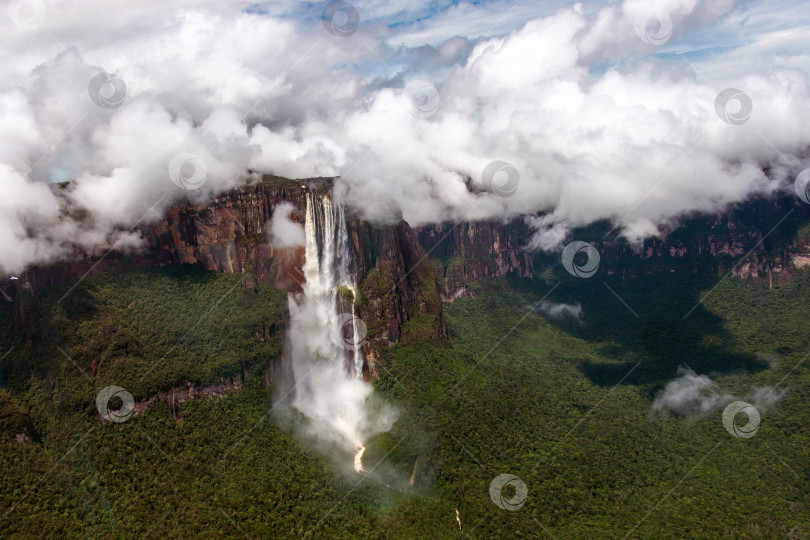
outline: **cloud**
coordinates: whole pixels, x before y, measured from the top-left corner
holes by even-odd
[[[782,360],[781,356],[775,353],[769,352],[757,352],[756,355],[757,359],[767,363],[769,368],[775,370],[780,370],[782,366]]]
[[[659,413],[670,411],[687,416],[701,416],[719,407],[723,404],[732,401],[734,397],[729,394],[719,394],[715,389],[715,384],[707,375],[699,375],[680,367],[678,371],[679,377],[669,382],[664,389],[656,397],[652,405],[652,411]]]
[[[746,395],[744,399],[750,402],[762,413],[775,406],[777,402],[783,398],[786,394],[784,390],[769,386],[762,387],[755,387]]]
[[[664,389],[657,394],[651,406],[651,412],[658,414],[666,414],[671,412],[690,417],[699,417],[715,411],[733,401],[740,400],[753,404],[761,414],[774,407],[776,403],[786,395],[785,391],[771,386],[753,387],[744,397],[740,398],[726,392],[722,392],[712,380],[707,375],[698,375],[692,371],[682,366],[678,370],[678,377],[668,382]]]
[[[578,319],[582,316],[582,309],[580,304],[555,303],[546,301],[541,301],[531,305],[530,309],[539,312],[552,319],[563,319],[568,317]]]
[[[740,7],[730,0],[668,0],[655,5],[672,20],[672,34],[662,47],[643,42],[635,25],[647,3],[634,0],[599,7],[595,4],[509,11],[509,2],[448,6],[422,1],[412,9],[425,15],[407,23],[409,6],[399,1],[359,5],[363,23],[351,37],[333,36],[320,25],[318,6],[291,0],[245,9],[243,2],[183,1],[169,4],[148,0],[110,10],[98,0],[48,4],[41,25],[23,29],[10,18],[0,20],[0,186],[16,193],[2,202],[0,273],[5,274],[66,256],[75,244],[88,249],[110,247],[122,233],[158,217],[169,204],[187,198],[199,203],[220,192],[256,179],[248,171],[296,177],[341,175],[339,194],[365,219],[382,222],[404,218],[414,225],[446,220],[506,219],[530,214],[537,233],[532,249],[554,249],[572,228],[601,220],[611,220],[631,241],[650,235],[687,213],[715,211],[728,204],[782,189],[809,161],[810,81],[788,39],[755,49],[759,58],[752,69],[732,52],[711,56],[724,78],[707,79],[692,72],[679,55],[668,61],[663,53],[738,16]],[[753,100],[753,116],[741,127],[723,122],[715,111],[715,97],[727,86],[741,89]],[[100,108],[89,95],[89,81],[103,71],[115,75],[126,84],[126,95],[119,107]],[[168,175],[169,162],[179,153],[195,155],[205,165],[204,183],[186,192]],[[510,163],[520,175],[517,191],[507,198],[489,188],[481,173],[494,159]],[[404,88],[417,79],[436,89],[430,110]],[[791,67],[758,71],[765,59]],[[69,188],[49,189],[43,184],[71,180]],[[504,27],[485,26],[493,17],[503,17]],[[465,22],[452,27],[452,14],[462,14]],[[771,23],[761,32],[778,32]]]
[[[291,203],[283,202],[278,204],[275,208],[269,227],[272,245],[276,248],[285,248],[300,247],[305,245],[305,234],[303,226],[299,223],[294,222],[290,220],[290,214],[296,209]]]

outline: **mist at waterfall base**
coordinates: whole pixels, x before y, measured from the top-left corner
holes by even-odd
[[[350,246],[343,205],[339,202],[333,203],[329,196],[308,194],[304,235],[306,254],[303,270],[305,281],[301,283],[302,293],[289,293],[290,326],[285,345],[283,374],[276,390],[276,415],[282,426],[321,452],[335,458],[339,465],[352,464],[356,473],[363,470],[361,460],[364,444],[370,437],[389,430],[398,417],[397,411],[373,393],[371,385],[362,378],[363,358],[361,347],[365,334],[365,325],[355,316],[354,302],[338,294],[338,287],[343,286],[353,293],[356,289],[354,274],[354,253]],[[286,230],[278,223],[272,223],[273,230]],[[287,213],[280,217],[287,222]]]

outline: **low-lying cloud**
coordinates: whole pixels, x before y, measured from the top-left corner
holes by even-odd
[[[550,318],[559,320],[569,318],[579,319],[582,314],[582,309],[580,304],[555,303],[547,301],[541,301],[535,303],[530,306],[532,310],[540,313]]]
[[[683,416],[692,417],[700,417],[717,410],[735,400],[740,400],[750,403],[755,406],[760,413],[764,413],[785,396],[786,392],[780,389],[770,386],[754,387],[743,397],[737,397],[720,389],[715,382],[705,375],[699,375],[681,366],[677,372],[679,376],[668,383],[663,390],[656,395],[651,407],[651,412],[658,414],[676,413]]]

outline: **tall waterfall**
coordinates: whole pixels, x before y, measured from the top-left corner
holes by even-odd
[[[306,248],[303,272],[306,280],[302,287],[304,293],[291,293],[288,297],[291,319],[288,348],[292,372],[291,406],[305,415],[311,422],[311,433],[319,438],[328,438],[355,453],[355,469],[360,470],[360,459],[366,438],[374,433],[387,430],[393,421],[393,414],[385,414],[386,418],[371,418],[366,402],[372,387],[362,379],[363,356],[360,345],[365,336],[365,325],[356,317],[355,300],[340,294],[337,289],[342,286],[356,297],[356,285],[354,281],[354,260],[342,204],[327,197],[307,193],[305,233]]]

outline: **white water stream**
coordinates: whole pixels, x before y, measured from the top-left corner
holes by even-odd
[[[332,202],[329,197],[307,194],[305,233],[306,245],[306,258],[303,270],[306,281],[303,285],[303,293],[292,293],[288,296],[291,319],[289,346],[294,388],[291,405],[311,420],[312,434],[321,439],[329,439],[354,453],[354,470],[362,471],[362,454],[365,449],[363,442],[372,434],[387,430],[393,422],[393,414],[385,414],[382,418],[370,419],[367,403],[372,388],[362,378],[363,357],[360,345],[365,337],[365,326],[356,316],[354,301],[347,298],[339,304],[338,287],[344,287],[355,294],[356,287],[352,273],[353,253],[350,247],[343,206]],[[342,303],[345,313],[338,312]]]

